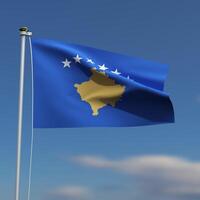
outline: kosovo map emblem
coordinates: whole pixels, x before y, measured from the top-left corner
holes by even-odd
[[[75,84],[74,86],[79,94],[81,98],[81,100],[87,102],[90,106],[93,112],[92,115],[96,117],[99,113],[99,109],[109,105],[115,107],[116,104],[122,96],[125,90],[125,86],[119,85],[121,84],[116,84],[114,80],[110,79],[104,72],[99,72],[94,69],[92,69],[92,75],[89,80],[84,82],[80,84]]]

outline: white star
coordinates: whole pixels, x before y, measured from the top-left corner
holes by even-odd
[[[63,60],[62,62],[64,65],[64,69],[66,67],[70,68],[71,66],[70,65],[71,61],[68,61],[67,57],[64,62]]]
[[[74,59],[76,63],[81,63],[80,60],[82,59],[77,53],[76,57],[73,57],[73,59]]]
[[[116,68],[115,71],[110,71],[113,73],[117,75],[120,75],[121,74]]]
[[[93,60],[88,58],[87,57],[87,62],[93,64],[94,64]]]
[[[99,69],[104,71],[108,69],[105,65],[105,64],[101,65],[97,65],[99,66]]]

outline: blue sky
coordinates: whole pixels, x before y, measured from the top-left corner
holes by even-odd
[[[54,39],[86,45],[169,64],[170,68],[165,90],[170,94],[175,108],[176,124],[131,128],[113,128],[57,129],[35,130],[35,139],[34,150],[32,199],[39,200],[71,200],[102,199],[117,200],[122,198],[127,200],[135,198],[139,200],[154,199],[196,200],[200,198],[200,193],[198,189],[200,185],[200,163],[199,148],[200,138],[199,134],[200,96],[200,67],[199,55],[200,15],[199,10],[200,2],[196,0],[189,1],[185,0],[156,0],[152,1],[144,0],[128,0],[120,1],[108,0],[94,1],[90,0],[80,1],[51,1],[42,0],[27,1],[21,0],[20,2],[7,0],[1,2],[0,11],[1,36],[0,43],[0,88],[1,94],[0,131],[1,135],[0,146],[0,199],[9,200],[14,198],[16,141],[18,93],[20,43],[18,30],[20,26],[26,25],[30,27],[34,37]],[[30,69],[29,60],[27,56],[24,115],[23,151],[21,194],[22,199],[26,199],[27,181],[27,173],[30,138],[30,93]]]

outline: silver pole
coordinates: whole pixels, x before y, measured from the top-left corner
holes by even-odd
[[[24,74],[25,56],[25,48],[26,38],[28,30],[28,28],[24,27],[22,28],[20,28],[21,46],[21,50],[20,65],[20,72],[19,89],[19,93],[18,112],[18,128],[17,147],[17,151],[16,170],[16,181],[15,196],[15,200],[19,200],[20,194],[20,173],[21,155],[21,148],[22,130],[22,126],[23,108],[23,100],[24,82]]]

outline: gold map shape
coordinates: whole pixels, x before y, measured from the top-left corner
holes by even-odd
[[[110,79],[104,72],[98,72],[94,69],[92,69],[92,75],[89,80],[84,82],[80,84],[74,84],[74,86],[77,90],[80,96],[82,101],[85,101],[90,105],[93,112],[92,115],[96,117],[99,113],[98,110],[108,105],[115,106],[117,102],[122,96],[125,90],[125,86],[119,85],[121,84],[116,84],[114,80]]]

